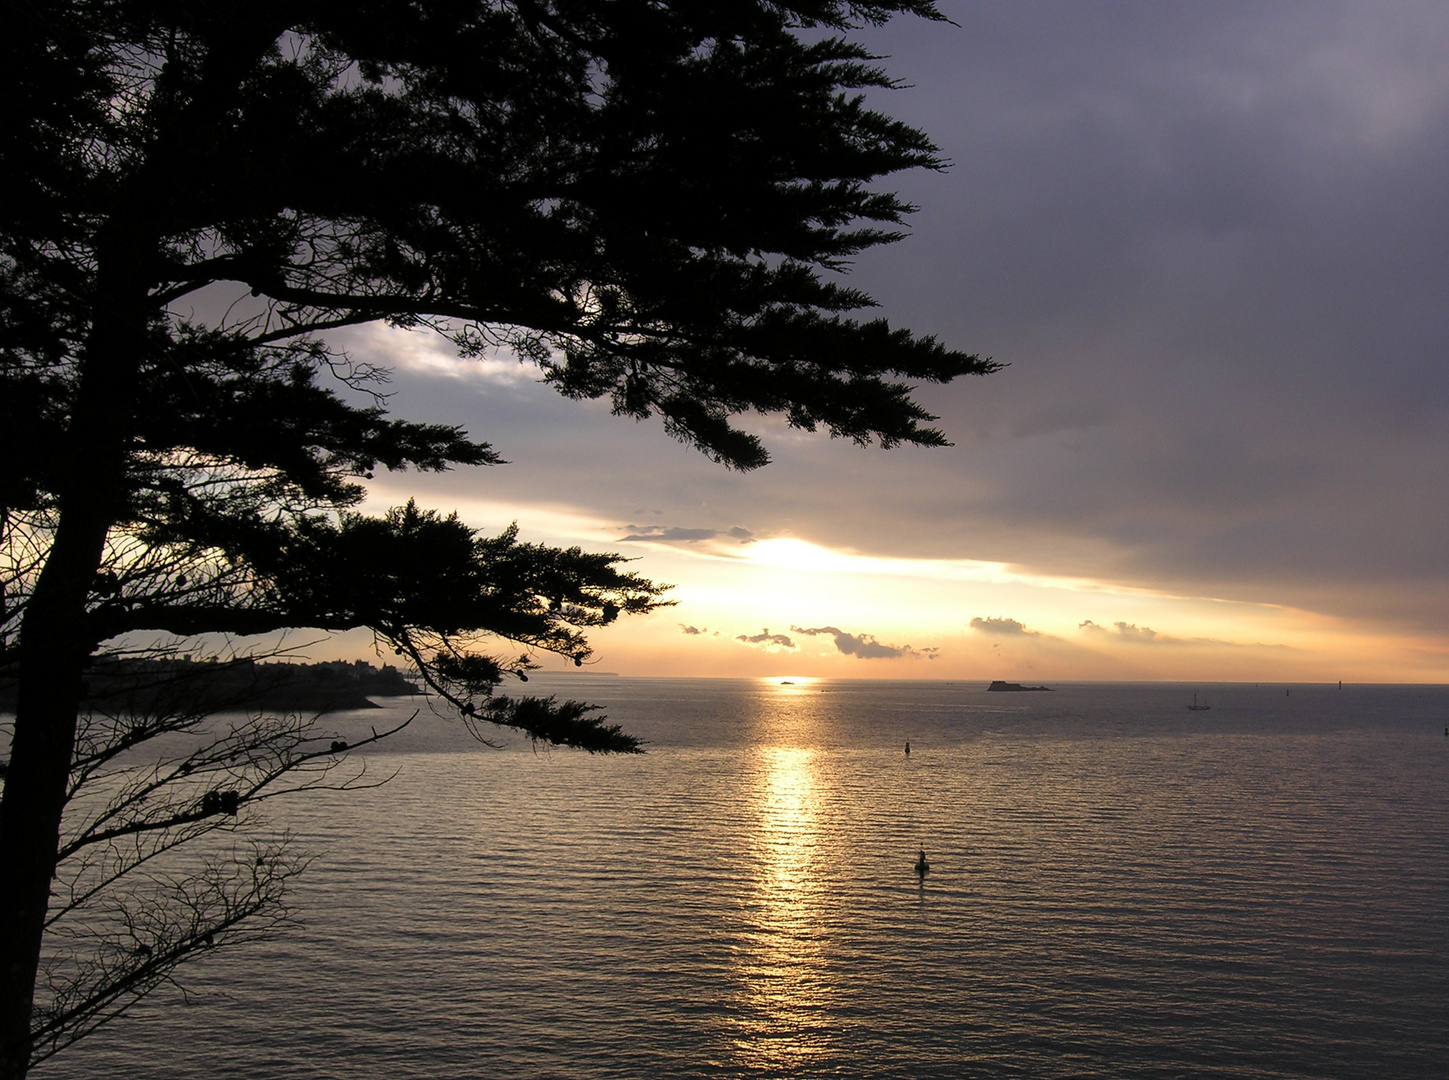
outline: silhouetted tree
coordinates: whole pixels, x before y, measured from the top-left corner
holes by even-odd
[[[885,324],[846,317],[870,298],[821,275],[868,247],[894,239],[908,206],[870,183],[900,168],[940,164],[926,136],[865,106],[863,91],[891,85],[870,56],[835,32],[904,11],[938,18],[927,0],[660,3],[641,0],[292,0],[59,0],[9,5],[0,47],[10,86],[0,121],[0,522],[4,555],[0,666],[19,686],[0,823],[0,1077],[24,1076],[32,1056],[33,990],[67,808],[90,751],[76,738],[85,669],[102,644],[142,632],[188,635],[366,627],[406,657],[469,721],[511,725],[538,739],[600,751],[637,748],[583,705],[494,693],[536,648],[586,659],[585,630],[659,604],[659,588],[618,568],[619,558],[477,536],[457,520],[409,505],[377,518],[353,513],[372,470],[498,464],[496,452],[456,428],[392,420],[374,392],[383,373],[351,364],[326,333],[373,321],[446,334],[464,356],[509,349],[570,398],[608,398],[619,415],[661,418],[667,431],[733,468],[763,465],[766,450],[729,419],[747,411],[781,412],[791,425],[882,445],[944,443],[902,380],[944,381],[994,366]],[[166,948],[241,926],[207,914]],[[523,657],[498,657],[488,636],[523,646]],[[229,818],[230,797],[197,806]]]

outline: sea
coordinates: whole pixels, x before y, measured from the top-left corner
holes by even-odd
[[[1445,1078],[1449,1068],[1449,686],[1054,684],[1050,693],[991,693],[984,682],[622,678],[538,674],[528,689],[592,701],[647,744],[643,756],[601,756],[543,748],[503,731],[486,747],[420,699],[383,699],[383,709],[323,718],[344,734],[418,715],[397,737],[352,757],[380,787],[278,800],[267,812],[313,859],[290,895],[298,926],[268,940],[207,955],[126,1015],[38,1068],[37,1078],[221,1078],[907,1078]]]

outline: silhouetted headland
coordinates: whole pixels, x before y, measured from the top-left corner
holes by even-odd
[[[996,680],[987,687],[987,691],[1010,692],[1051,692],[1053,688],[1042,686],[1029,686]]]
[[[129,658],[97,661],[86,673],[84,693],[87,706],[106,712],[135,713],[181,709],[193,713],[261,710],[265,711],[322,713],[341,710],[378,708],[369,697],[393,697],[419,694],[419,687],[391,664],[378,668],[360,660],[353,662],[338,661],[310,664],[242,660],[197,662],[187,658],[149,659]],[[0,687],[0,709],[14,709],[16,694],[14,685]]]

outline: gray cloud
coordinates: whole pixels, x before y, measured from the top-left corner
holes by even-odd
[[[737,635],[736,640],[749,644],[758,644],[768,646],[776,646],[789,649],[796,647],[791,638],[784,634],[773,634],[765,627],[760,634],[752,635]]]
[[[691,625],[679,624],[683,634],[693,636],[706,634],[709,628],[699,628]]]
[[[839,652],[863,659],[891,659],[904,658],[933,660],[940,651],[936,646],[917,650],[908,644],[899,646],[882,643],[870,634],[852,634],[835,627],[804,628],[799,626],[791,626],[792,632],[807,636],[831,635]]]
[[[726,530],[674,527],[625,525],[630,534],[620,538],[619,542],[691,543],[720,538],[730,538],[745,543],[753,540],[753,535],[750,531],[738,526]]]
[[[1141,627],[1121,621],[1114,622],[1115,632],[1090,620],[1086,620],[1079,624],[1079,629],[1088,633],[1141,644],[1177,642],[1177,639],[1162,637],[1154,630],[1148,627]]]
[[[1016,620],[1004,617],[973,617],[970,622],[971,628],[986,634],[996,636],[1031,637],[1041,637],[1040,632],[1028,630],[1022,623]]]
[[[1079,630],[1100,640],[1120,642],[1135,645],[1168,646],[1189,646],[1222,649],[1239,649],[1295,651],[1286,646],[1258,642],[1244,643],[1220,639],[1203,637],[1186,638],[1164,635],[1148,627],[1142,627],[1123,621],[1114,622],[1111,628],[1098,624],[1091,620],[1085,620],[1079,624]]]

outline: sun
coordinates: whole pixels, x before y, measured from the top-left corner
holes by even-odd
[[[809,688],[825,680],[818,677],[801,675],[784,674],[761,677],[759,680],[763,685],[787,691]]]

